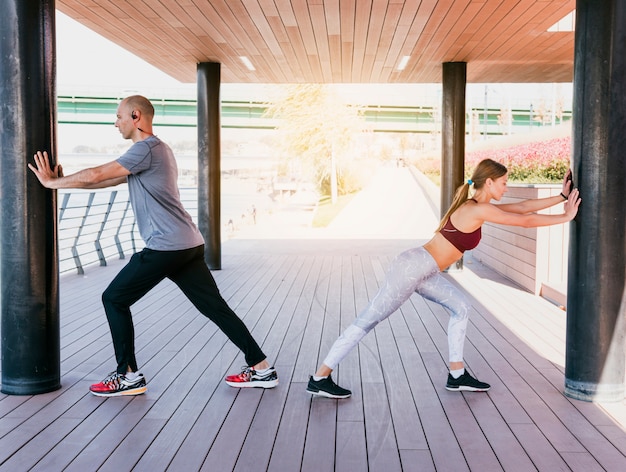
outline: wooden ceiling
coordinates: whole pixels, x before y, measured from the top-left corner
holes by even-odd
[[[188,83],[196,81],[196,65],[200,62],[221,62],[221,81],[227,83],[441,83],[441,64],[450,61],[467,61],[467,80],[472,83],[525,82],[571,82],[573,78],[574,32],[547,32],[549,28],[575,9],[574,0],[110,0],[56,0],[57,9],[148,62],[179,81]],[[410,56],[406,68],[400,72],[397,67],[403,56]],[[240,56],[247,57],[256,70],[247,70]]]

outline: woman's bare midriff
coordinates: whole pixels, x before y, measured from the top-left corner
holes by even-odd
[[[423,246],[431,255],[437,263],[441,271],[446,269],[462,257],[463,253],[455,247],[438,232],[434,235],[432,239]]]

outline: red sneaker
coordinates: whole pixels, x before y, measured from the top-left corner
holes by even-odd
[[[276,370],[272,367],[261,373],[259,373],[251,367],[242,367],[242,373],[227,376],[225,380],[228,385],[239,388],[249,387],[272,388],[278,385],[278,378]]]
[[[111,372],[103,381],[90,386],[90,392],[97,396],[112,396],[135,395],[144,394],[147,390],[146,381],[143,374],[139,373],[137,378],[133,380],[128,380],[124,374],[120,374],[116,372]]]

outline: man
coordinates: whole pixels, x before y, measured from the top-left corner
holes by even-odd
[[[135,95],[126,98],[119,104],[115,125],[125,139],[131,139],[133,144],[126,153],[114,161],[64,176],[60,164],[51,168],[47,152],[38,151],[34,157],[35,165],[28,164],[43,186],[53,189],[68,188],[103,188],[127,182],[131,202],[140,233],[145,242],[145,248],[134,255],[103,293],[102,300],[111,331],[118,368],[101,382],[91,385],[90,390],[94,395],[103,396],[136,395],[146,392],[146,379],[139,372],[135,356],[134,331],[130,307],[166,277],[175,282],[198,310],[214,322],[244,354],[248,366],[241,373],[225,377],[227,384],[234,387],[253,387],[272,388],[278,384],[277,374],[245,325],[229,307],[222,297],[210,272],[204,261],[204,239],[189,214],[183,209],[177,184],[178,172],[176,162],[171,149],[151,132],[155,109],[147,98]]]

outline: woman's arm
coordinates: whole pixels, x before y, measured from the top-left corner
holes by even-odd
[[[533,213],[521,213],[506,211],[501,209],[507,205],[496,205],[488,203],[477,205],[478,214],[483,221],[506,225],[526,227],[534,227],[547,226],[571,221],[576,215],[581,201],[578,190],[574,189],[569,195],[564,204],[564,211],[562,214],[550,215],[544,215]],[[539,199],[543,201],[549,199]]]
[[[570,188],[572,184],[571,177],[571,168],[565,175],[563,181],[561,195],[537,199],[524,200],[516,203],[504,204],[499,204],[498,207],[502,210],[508,212],[521,214],[532,213],[551,207],[564,201],[569,195],[572,189]]]
[[[536,212],[540,210],[545,209],[564,202],[564,198],[560,195],[555,196],[536,199],[530,199],[521,201],[516,203],[500,204],[493,204],[503,211],[518,214],[527,214]]]

